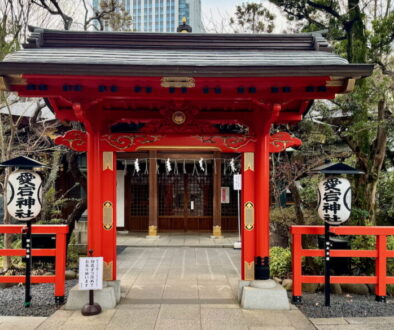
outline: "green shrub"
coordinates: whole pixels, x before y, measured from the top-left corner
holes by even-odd
[[[273,277],[284,278],[288,277],[288,276],[291,271],[291,250],[288,248],[276,247],[272,247],[270,250],[270,268],[271,276]]]
[[[354,274],[355,275],[363,274],[367,275],[371,275],[375,274],[375,259],[371,258],[352,258],[351,262]],[[357,235],[352,237],[350,241],[351,245],[351,250],[371,250],[375,249],[376,243],[375,236],[364,235]]]
[[[76,243],[76,238],[74,232],[71,237],[70,242],[68,245],[67,250],[67,261],[66,263],[67,269],[78,269],[79,257],[78,249]]]

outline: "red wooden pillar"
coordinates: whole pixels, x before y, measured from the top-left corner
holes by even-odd
[[[242,156],[242,189],[241,191],[242,195],[241,210],[241,226],[242,240],[241,279],[249,281],[254,280],[255,276],[254,257],[255,259],[255,190],[254,152],[245,152]]]
[[[93,251],[93,256],[100,256],[104,257],[104,280],[116,280],[116,154],[113,152],[107,152],[102,150],[100,143],[99,127],[93,127],[87,131],[87,168],[88,190],[88,249]]]
[[[103,229],[102,238],[102,255],[104,259],[103,276],[104,280],[116,280],[116,260],[117,256],[116,251],[116,172],[116,153],[111,151],[102,152],[102,187],[101,185],[102,191],[101,201],[102,209],[102,225]]]
[[[255,228],[256,233],[255,258],[255,280],[262,280],[269,279],[269,259],[270,233],[269,226],[270,184],[269,139],[269,129],[270,125],[264,125],[257,139],[256,146],[256,184],[255,197],[256,201],[255,208],[256,215]]]
[[[376,301],[381,301],[385,302],[387,293],[386,289],[387,285],[386,281],[387,279],[387,236],[383,235],[376,235],[376,248],[378,257],[376,259],[376,272],[377,284],[375,288]]]
[[[88,186],[87,197],[88,219],[88,250],[93,250],[93,256],[102,256],[102,228],[101,224],[102,210],[100,206],[101,198],[101,192],[102,188],[101,183],[102,154],[100,149],[100,134],[92,130],[87,132],[87,182]]]

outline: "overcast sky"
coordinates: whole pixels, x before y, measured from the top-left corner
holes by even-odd
[[[207,30],[206,32],[234,32],[229,26],[230,17],[234,16],[235,10],[237,5],[240,5],[244,2],[248,2],[248,0],[201,0],[202,12],[202,19],[203,23]],[[274,6],[267,1],[263,1],[269,10],[276,15],[275,23],[276,27],[274,32],[282,32],[286,27],[286,20]],[[261,1],[255,0],[256,3]]]

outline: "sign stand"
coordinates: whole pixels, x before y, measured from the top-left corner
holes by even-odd
[[[325,226],[325,285],[324,289],[325,295],[325,306],[331,307],[330,306],[330,296],[331,292],[330,283],[330,249],[331,245],[330,238],[330,231],[329,233],[330,225],[326,221]]]
[[[26,272],[25,279],[26,277],[25,284],[25,298],[24,307],[28,308],[29,307],[31,306],[31,278],[32,256],[32,244],[31,225],[31,221],[27,221],[27,228],[24,228],[24,232],[26,233],[26,250],[25,263],[26,267],[25,272]]]
[[[81,311],[82,315],[87,316],[91,316],[95,315],[100,314],[102,310],[101,306],[97,303],[94,303],[94,290],[90,289],[89,292],[89,303],[83,306]],[[89,257],[93,257],[93,250],[89,250]]]
[[[240,191],[242,188],[242,175],[240,174],[234,174],[233,179],[233,189],[237,191],[237,208],[238,228],[238,241],[234,243],[234,249],[241,249],[242,245],[241,238],[241,228],[240,209]]]

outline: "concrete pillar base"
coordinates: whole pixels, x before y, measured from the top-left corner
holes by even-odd
[[[113,281],[103,281],[103,290],[95,290],[94,295],[94,302],[99,304],[103,309],[111,309],[115,308],[120,301],[121,296],[120,287],[120,280]],[[79,285],[76,285],[70,290],[65,307],[66,310],[80,310],[83,306],[89,302],[89,290],[79,290]]]
[[[277,310],[289,310],[290,306],[286,291],[283,287],[272,280],[256,280],[254,281],[240,281],[239,286],[239,291],[238,296],[241,307],[245,309]]]
[[[241,249],[242,247],[242,243],[239,241],[236,242],[235,241],[233,245],[234,249]]]

